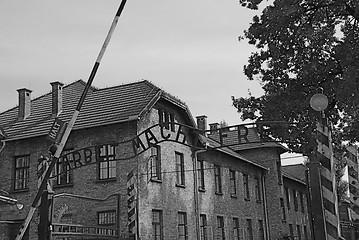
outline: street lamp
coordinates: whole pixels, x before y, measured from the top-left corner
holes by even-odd
[[[328,104],[328,100],[327,96],[322,93],[318,93],[314,95],[313,95],[311,99],[310,100],[310,106],[316,111],[322,112],[323,111],[327,108]]]
[[[2,189],[0,189],[0,192],[2,192],[9,196],[6,196],[0,195],[0,202],[4,202],[4,203],[12,205],[16,205],[16,206],[18,210],[22,210],[24,206],[23,204],[19,203],[18,204],[18,200],[10,197],[9,198],[10,193]]]
[[[314,94],[310,100],[310,105],[312,109],[318,112],[321,112],[321,121],[318,121],[316,125],[316,140],[317,144],[315,152],[308,164],[310,180],[309,180],[312,215],[312,230],[314,239],[341,239],[339,220],[338,204],[336,190],[335,173],[330,126],[323,111],[328,107],[328,98],[323,93],[323,89],[320,87],[320,93]]]

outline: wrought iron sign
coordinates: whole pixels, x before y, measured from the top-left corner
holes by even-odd
[[[266,122],[243,124],[208,130],[202,130],[183,124],[172,122],[163,122],[165,123],[156,124],[148,128],[133,138],[125,141],[109,143],[114,148],[113,157],[110,161],[114,161],[127,160],[135,157],[141,154],[150,148],[163,142],[168,141],[177,143],[200,150],[206,147],[194,146],[188,141],[193,133],[196,137],[199,134],[206,136],[217,144],[209,146],[214,149],[237,145],[270,142],[280,142],[270,137],[269,130],[269,125],[273,125],[283,124],[283,122]],[[101,157],[101,147],[104,145],[95,145],[72,151],[60,156],[58,164],[65,165],[63,169],[71,170],[104,161]],[[295,124],[285,123],[289,127],[295,126]],[[57,174],[51,176],[53,178],[66,172]]]

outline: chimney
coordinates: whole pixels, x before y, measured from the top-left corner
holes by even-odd
[[[25,88],[24,88],[16,90],[18,91],[19,102],[18,113],[18,120],[23,120],[27,118],[31,113],[31,92],[33,91]]]
[[[196,117],[197,119],[197,125],[198,129],[205,131],[207,130],[207,116],[203,115],[202,116],[198,116]]]
[[[210,125],[209,123],[210,129],[210,134],[214,134],[218,132],[219,127],[219,123],[211,123]]]
[[[60,82],[57,81],[55,82],[50,83],[52,87],[52,114],[58,115],[62,110],[62,89],[64,84]]]

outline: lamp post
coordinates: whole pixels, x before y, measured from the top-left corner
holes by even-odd
[[[321,121],[318,121],[316,125],[316,140],[317,144],[315,153],[312,155],[308,164],[309,170],[309,186],[310,190],[312,215],[313,219],[312,229],[314,240],[323,240],[340,239],[340,229],[339,222],[338,203],[336,189],[335,174],[333,154],[332,146],[331,133],[327,119],[324,112],[328,105],[328,98],[322,93],[317,93],[310,99],[310,106],[316,111],[321,112]]]

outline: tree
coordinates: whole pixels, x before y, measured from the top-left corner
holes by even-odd
[[[295,122],[301,125],[295,129],[291,128],[291,135],[296,137],[289,145],[290,150],[309,156],[313,150],[313,138],[312,134],[315,127],[315,122],[322,116],[310,108],[309,100],[319,89],[323,89],[323,93],[328,96],[330,103],[325,113],[333,124],[333,140],[338,149],[344,141],[355,142],[359,141],[359,13],[359,1],[349,0],[273,0],[273,3],[265,8],[260,16],[255,16],[250,26],[241,37],[242,41],[247,39],[249,44],[253,45],[258,49],[249,56],[248,64],[244,68],[244,72],[249,80],[259,80],[264,88],[264,95],[256,98],[250,94],[248,97],[233,98],[233,104],[241,115],[242,120],[249,119],[259,121],[276,121]],[[271,136],[283,140],[288,134],[288,128],[272,128]],[[263,0],[239,0],[240,4],[245,7],[256,10]]]
[[[228,127],[228,123],[223,119],[219,124],[220,128],[223,128]]]

